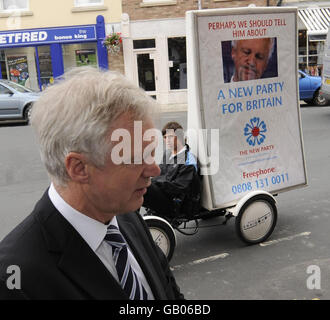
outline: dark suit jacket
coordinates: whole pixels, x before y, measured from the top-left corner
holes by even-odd
[[[57,210],[50,201],[47,190],[30,215],[9,234],[0,244],[0,299],[113,299],[122,300],[128,298],[120,286],[93,251],[72,226]],[[135,213],[130,213],[117,216],[119,227],[141,267],[156,299],[178,299],[183,298],[176,284],[165,257],[159,248],[154,244],[149,231],[140,215]],[[11,265],[16,265],[20,267],[21,273],[21,290],[7,288],[7,279],[12,275],[7,273],[7,268]]]

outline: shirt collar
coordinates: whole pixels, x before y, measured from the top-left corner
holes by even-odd
[[[94,219],[93,219],[78,211],[65,202],[63,198],[59,194],[52,183],[49,189],[48,193],[49,197],[53,204],[56,208],[63,216],[75,229],[92,249],[95,252],[103,241],[107,231],[107,227],[111,224],[118,227],[117,219],[114,216],[108,225],[106,225]]]
[[[186,146],[184,146],[180,151],[173,155],[171,154],[170,158],[168,159],[172,159],[172,158],[177,156],[186,150]]]

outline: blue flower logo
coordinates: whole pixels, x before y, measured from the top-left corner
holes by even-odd
[[[246,138],[247,143],[251,146],[255,146],[257,144],[259,145],[263,143],[266,137],[263,133],[267,132],[266,124],[257,117],[255,117],[249,120],[251,121],[245,125],[244,131],[244,135],[247,136],[247,140]]]

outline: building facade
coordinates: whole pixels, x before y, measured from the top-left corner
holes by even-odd
[[[122,72],[145,90],[158,101],[162,109],[170,111],[177,110],[186,110],[187,96],[186,36],[185,13],[189,10],[235,7],[243,7],[252,4],[259,6],[295,6],[299,8],[298,18],[299,38],[299,68],[314,74],[322,74],[322,60],[326,35],[330,19],[330,1],[264,0],[249,1],[245,0],[92,0],[60,0],[56,1],[32,0],[0,0],[0,78],[9,79],[35,89],[42,89],[73,66],[91,65]],[[111,55],[102,44],[105,35],[114,32],[122,32],[123,44],[119,54]]]
[[[8,79],[36,90],[41,90],[55,79],[63,74],[67,70],[73,67],[87,65],[104,68],[108,68],[108,53],[102,42],[107,31],[111,30],[111,24],[120,23],[121,15],[121,0],[59,0],[55,1],[33,0],[0,0],[0,78]]]
[[[186,36],[185,13],[189,10],[236,7],[243,7],[252,4],[259,6],[276,5],[277,1],[258,0],[254,1],[202,0],[141,0],[137,1],[123,0],[122,6],[123,13],[122,22],[125,74],[144,89],[158,101],[163,111],[174,111],[187,110],[187,77],[186,54]]]
[[[189,10],[236,7],[244,7],[252,4],[256,6],[298,6],[299,52],[298,60],[300,69],[307,70],[310,74],[320,75],[322,71],[322,61],[325,39],[330,19],[330,1],[280,0],[233,1],[227,0],[138,0],[134,1],[122,0],[122,7],[123,14],[122,21],[124,68],[124,74],[144,89],[159,102],[163,111],[173,111],[186,110],[187,105],[187,78],[185,30],[185,12]]]
[[[321,76],[323,68],[323,60],[326,37],[328,31],[328,27],[330,23],[330,1],[306,1],[284,0],[282,4],[284,6],[294,6],[298,8],[298,32],[299,30],[298,39],[299,47],[298,64],[300,69],[312,75]]]

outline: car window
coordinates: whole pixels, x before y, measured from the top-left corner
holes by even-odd
[[[8,94],[12,93],[9,89],[1,85],[0,86],[0,94]]]
[[[7,83],[6,84],[15,90],[22,93],[31,92],[33,91],[13,82],[9,82]]]

